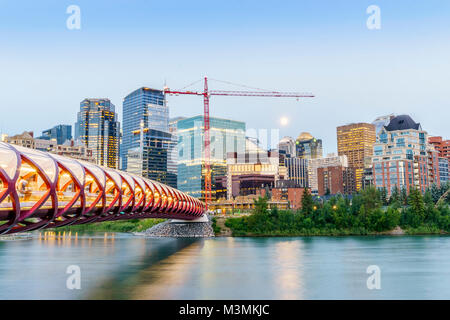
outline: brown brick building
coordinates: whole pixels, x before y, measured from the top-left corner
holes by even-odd
[[[305,188],[290,187],[288,188],[278,187],[276,188],[272,188],[270,192],[271,195],[269,200],[276,203],[289,203],[289,208],[294,210],[301,209],[301,201]],[[269,196],[266,189],[261,189],[257,191],[257,195],[262,197]]]
[[[438,136],[436,137],[429,137],[428,139],[429,143],[433,145],[438,152],[439,153],[439,157],[448,158],[446,159],[450,160],[450,140],[443,140],[442,137]]]
[[[317,169],[318,181],[318,192],[319,196],[323,196],[329,192],[329,194],[351,194],[356,191],[356,172],[355,168],[348,168],[341,166],[330,166]]]

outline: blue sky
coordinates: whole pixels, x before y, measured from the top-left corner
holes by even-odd
[[[38,135],[42,130],[61,123],[74,124],[81,99],[89,97],[109,97],[121,113],[123,97],[140,86],[162,88],[165,81],[172,88],[180,88],[204,76],[264,88],[286,91],[306,91],[315,93],[316,98],[307,100],[234,97],[212,97],[210,115],[245,121],[248,128],[263,129],[280,128],[280,134],[296,137],[301,131],[309,131],[315,136],[323,139],[325,152],[336,152],[336,126],[353,122],[370,122],[379,115],[408,113],[431,134],[450,138],[449,78],[450,72],[450,2],[444,1],[187,1],[0,1],[0,131],[11,134],[33,129]],[[194,116],[202,113],[202,100],[198,97],[169,97],[170,116]],[[373,3],[381,8],[381,30],[368,30],[366,8]],[[67,7],[74,4],[81,8],[81,30],[66,29]],[[223,84],[211,82],[210,89],[237,89]],[[280,127],[280,119],[283,115],[291,120],[287,126]]]

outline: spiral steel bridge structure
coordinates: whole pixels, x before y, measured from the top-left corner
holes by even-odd
[[[188,220],[199,218],[204,214],[206,207],[204,203],[178,190],[158,182],[132,174],[61,156],[0,142],[0,234],[5,234],[29,231],[44,228],[52,228],[76,224],[128,219],[153,218],[170,218]]]

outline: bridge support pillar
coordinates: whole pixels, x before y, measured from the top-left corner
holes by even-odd
[[[172,219],[171,218],[170,223],[184,223],[182,224],[189,223],[208,223],[209,221],[208,217],[205,214],[200,217],[192,220],[188,220]]]

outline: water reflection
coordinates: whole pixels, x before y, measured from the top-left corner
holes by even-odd
[[[156,239],[134,238],[133,242],[139,249],[140,254],[133,261],[128,264],[126,270],[120,269],[113,273],[85,298],[90,299],[170,299],[170,289],[167,284],[171,283],[175,284],[183,282],[189,274],[185,257],[193,257],[196,255],[189,255],[189,249],[191,245],[194,251],[196,246],[200,240],[192,239]],[[188,250],[184,256],[183,253],[186,250]]]
[[[78,232],[62,232],[47,231],[45,232],[39,232],[37,235],[37,240],[39,244],[47,246],[70,247],[74,246],[79,247],[92,247],[92,239],[100,239],[101,235],[99,234],[91,235],[87,234],[83,234],[79,242],[79,237]],[[102,238],[105,249],[114,247],[114,245],[116,238],[116,233],[104,233]]]
[[[273,259],[274,263],[273,267],[274,271],[274,278],[273,278],[276,296],[273,298],[286,300],[287,299],[304,299],[303,293],[304,285],[302,280],[303,274],[303,242],[296,240],[292,241],[281,241],[275,244]]]
[[[17,241],[0,241],[0,299],[234,299],[429,299],[450,298],[450,255],[450,237],[355,237],[279,238],[147,239],[124,234],[102,233],[85,234],[47,231],[35,234],[33,240]],[[379,265],[382,271],[382,290],[368,290],[366,286],[366,267],[373,264]],[[66,285],[67,275],[66,270],[69,265],[80,265],[82,275],[81,290],[67,290]]]

